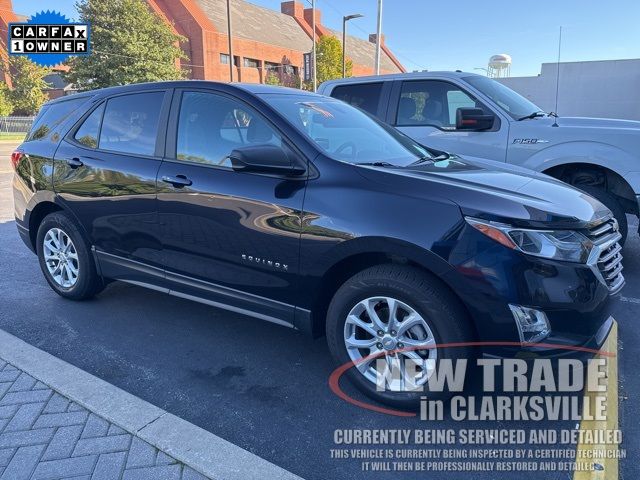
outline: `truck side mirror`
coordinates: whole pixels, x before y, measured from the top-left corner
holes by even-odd
[[[478,131],[491,129],[493,127],[495,120],[495,116],[492,114],[485,114],[483,110],[479,108],[458,108],[456,111],[456,130],[465,130]]]

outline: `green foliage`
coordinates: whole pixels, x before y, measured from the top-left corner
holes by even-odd
[[[185,38],[175,34],[167,24],[155,13],[151,11],[143,0],[79,0],[76,6],[80,14],[80,22],[91,22],[91,55],[71,58],[68,63],[72,70],[65,77],[81,90],[133,83],[180,79],[185,77],[185,73],[176,66],[176,60],[186,58],[179,45]]]
[[[10,91],[5,83],[0,83],[0,116],[7,116],[12,114],[14,108],[10,96]]]
[[[342,43],[334,36],[322,36],[317,43],[317,82],[320,84],[326,81],[342,77]],[[346,65],[346,73],[348,77],[352,76],[352,72],[353,64],[351,60],[347,60]]]
[[[50,87],[44,80],[44,77],[51,72],[49,69],[39,66],[24,56],[11,56],[7,65],[2,66],[9,72],[12,85],[12,90],[8,91],[8,97],[13,109],[12,113],[15,115],[23,115],[28,116],[35,115],[39,110],[43,103],[48,99],[43,90]]]
[[[269,70],[266,77],[265,82],[267,85],[280,86],[283,84],[282,83],[279,76],[278,76],[276,72],[270,71]]]

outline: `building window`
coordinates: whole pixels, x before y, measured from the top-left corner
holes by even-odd
[[[228,54],[225,54],[221,53],[220,56],[220,63],[226,65],[230,64],[229,63],[229,58],[230,58]],[[234,56],[234,65],[237,67],[239,64],[239,58],[238,56]]]
[[[255,59],[248,58],[244,57],[243,62],[244,67],[253,68],[259,68],[260,64],[260,61]]]
[[[279,71],[280,65],[277,63],[269,62],[265,62],[265,66],[266,70],[277,74]]]

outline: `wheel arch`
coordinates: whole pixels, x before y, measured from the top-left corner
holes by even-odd
[[[29,231],[29,237],[34,253],[36,250],[36,242],[38,229],[44,218],[48,215],[57,211],[65,213],[71,217],[81,234],[86,240],[90,239],[82,224],[73,212],[58,200],[55,195],[48,192],[44,192],[38,196],[37,201],[28,211],[28,216],[24,219]],[[89,245],[92,245],[89,240]]]
[[[556,165],[545,170],[543,173],[569,184],[579,188],[581,185],[598,187],[602,187],[617,198],[626,212],[637,215],[639,214],[636,196],[630,184],[617,172],[607,167],[597,163],[577,162],[569,162]]]
[[[412,244],[389,239],[357,239],[364,240],[371,246],[378,244],[378,248],[370,248],[358,251],[353,251],[353,245],[346,254],[335,258],[333,262],[324,270],[318,282],[317,292],[313,298],[309,329],[314,338],[324,335],[327,311],[332,298],[345,281],[362,271],[373,266],[387,264],[407,265],[418,269],[428,274],[450,291],[453,296],[457,299],[469,318],[471,326],[475,329],[471,314],[464,301],[447,279],[447,273],[454,270],[446,261],[432,252]],[[357,241],[353,240],[345,244]]]

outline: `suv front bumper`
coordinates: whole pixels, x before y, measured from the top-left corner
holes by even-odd
[[[482,352],[486,355],[500,357],[516,357],[527,351],[528,356],[539,357],[577,356],[586,349],[600,349],[612,325],[610,314],[612,295],[602,276],[589,265],[555,261],[528,256],[500,245],[479,233],[464,244],[464,260],[461,252],[460,261],[456,261],[456,248],[448,259],[455,269],[444,277],[465,304],[473,320],[478,340],[484,344]],[[514,316],[508,304],[514,304],[542,311],[546,314],[551,332],[547,337],[538,341],[542,346],[520,345],[520,336]],[[476,252],[470,259],[469,252]]]

